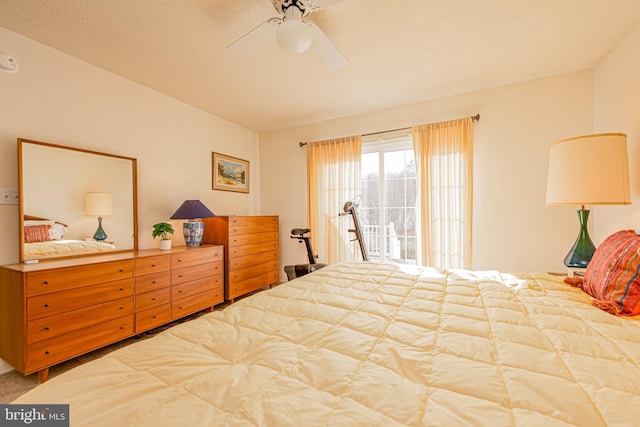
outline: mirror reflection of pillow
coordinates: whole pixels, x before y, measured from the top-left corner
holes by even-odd
[[[25,220],[24,222],[25,234],[28,227],[47,225],[49,226],[48,232],[49,232],[48,238],[45,240],[35,240],[38,241],[59,240],[63,238],[68,229],[62,224],[52,220]],[[29,243],[26,238],[25,236],[25,242]]]
[[[68,229],[63,225],[59,223],[54,223],[49,230],[49,236],[51,240],[59,240],[63,238],[65,233]]]
[[[24,227],[24,242],[27,243],[43,242],[51,240],[49,233],[51,225],[47,224],[40,225],[33,225]]]

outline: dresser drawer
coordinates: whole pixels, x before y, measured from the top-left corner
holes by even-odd
[[[268,252],[264,252],[257,254],[234,258],[229,260],[228,270],[228,274],[232,271],[243,268],[272,261],[279,261],[279,251],[270,251]]]
[[[278,216],[229,216],[228,218],[229,226],[232,227],[240,226],[241,227],[254,226],[258,225],[263,226],[273,227],[278,225]]]
[[[133,277],[133,260],[118,261],[71,267],[31,272],[27,273],[26,282],[26,295],[30,296],[76,288]]]
[[[171,267],[171,259],[169,255],[163,255],[159,256],[142,257],[135,259],[135,275],[138,276],[161,272],[169,271]]]
[[[220,287],[212,291],[208,291],[200,294],[194,294],[189,296],[172,302],[172,307],[171,311],[173,319],[177,319],[206,308],[212,307],[224,301],[223,289]]]
[[[278,241],[273,241],[269,242],[264,242],[239,246],[229,246],[229,259],[239,257],[266,252],[272,252],[278,250]]]
[[[113,282],[90,286],[27,298],[27,319],[30,320],[91,306],[101,303],[133,295],[133,278]]]
[[[171,297],[175,302],[175,300],[196,294],[214,290],[218,288],[223,289],[223,275],[218,275],[196,280],[171,287]]]
[[[221,260],[216,262],[196,265],[191,267],[179,269],[172,271],[172,275],[171,282],[174,286],[178,284],[213,275],[222,274],[223,270],[223,261]]]
[[[229,234],[230,238],[235,235],[248,234],[260,233],[265,232],[278,232],[278,225],[276,220],[275,222],[271,222],[259,223],[244,225],[230,225],[229,230]]]
[[[172,272],[168,271],[163,272],[141,276],[137,276],[135,279],[135,288],[136,294],[139,294],[148,292],[162,288],[169,287],[171,284],[171,273]]]
[[[248,244],[252,244],[264,242],[278,242],[279,237],[277,232],[261,232],[263,233],[247,234],[240,234],[229,237],[229,246],[232,247],[244,245]]]
[[[145,310],[137,312],[136,315],[135,332],[139,333],[167,323],[171,321],[171,303],[165,304]]]
[[[270,285],[278,282],[278,278],[279,276],[277,271],[270,272],[267,272],[249,279],[232,283],[230,280],[229,284],[227,299],[232,300],[247,293]]]
[[[146,293],[137,295],[135,299],[136,303],[136,312],[150,308],[156,306],[170,303],[171,297],[171,289],[167,287]]]
[[[114,342],[118,341],[133,335],[133,326],[134,322],[133,315],[127,316],[95,325],[53,338],[28,345],[27,350],[26,375],[40,368],[47,367]]]
[[[133,313],[133,298],[128,297],[120,299],[52,316],[29,321],[27,327],[27,342],[32,343],[51,338],[107,321],[129,315]]]
[[[210,247],[199,247],[198,250],[190,250],[188,249],[182,252],[176,253],[171,255],[171,268],[173,269],[186,267],[216,261],[223,260],[223,246],[214,246]]]
[[[257,276],[275,272],[278,273],[279,261],[272,261],[270,262],[256,265],[240,269],[233,270],[228,273],[229,279],[229,284],[235,283],[249,279]]]

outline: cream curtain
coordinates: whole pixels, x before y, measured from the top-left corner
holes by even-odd
[[[321,262],[330,264],[338,262],[358,259],[355,244],[351,241],[352,237],[347,229],[353,228],[350,216],[339,216],[345,203],[360,194],[361,182],[360,164],[361,160],[361,136],[354,136],[331,140],[307,143],[308,179],[308,223],[311,230],[312,243],[315,251],[320,256]]]
[[[419,243],[420,260],[423,265],[447,268],[471,268],[472,196],[472,156],[473,124],[471,118],[457,120],[418,126],[412,128],[419,192],[418,212],[420,233]]]

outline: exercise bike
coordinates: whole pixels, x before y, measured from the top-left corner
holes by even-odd
[[[291,239],[297,239],[300,243],[304,242],[306,247],[309,264],[305,264],[289,265],[284,267],[284,270],[287,275],[288,280],[303,276],[326,266],[328,264],[318,263],[317,260],[318,256],[314,254],[308,234],[311,230],[309,229],[296,228],[291,230]]]

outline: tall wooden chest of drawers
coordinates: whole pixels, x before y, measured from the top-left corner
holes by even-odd
[[[220,245],[206,245],[196,248],[178,247],[170,251],[150,250],[47,261],[29,265],[17,264],[0,267],[0,357],[24,374],[38,372],[42,381],[46,380],[49,367],[61,362],[220,303],[224,301],[224,248]]]
[[[279,278],[279,216],[217,216],[203,219],[205,223],[203,241],[207,243],[225,245],[225,298],[232,302],[238,297],[258,289],[277,283]]]

